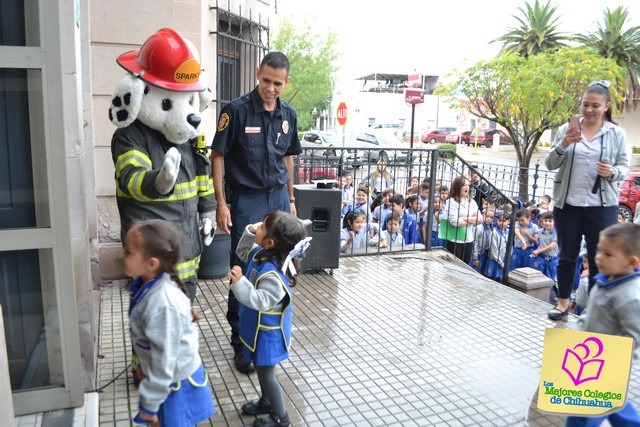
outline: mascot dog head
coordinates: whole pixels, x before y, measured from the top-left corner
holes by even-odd
[[[163,28],[147,39],[140,49],[122,54],[117,60],[118,64],[130,73],[121,78],[114,94],[109,111],[109,118],[117,127],[126,127],[137,119],[147,126],[162,133],[167,140],[175,144],[181,144],[196,137],[201,120],[200,113],[205,110],[212,99],[212,94],[200,81],[201,72],[198,55],[192,44],[181,36],[174,29]]]

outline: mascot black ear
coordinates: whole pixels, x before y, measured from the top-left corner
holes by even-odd
[[[115,125],[120,128],[126,127],[135,121],[138,115],[144,94],[146,84],[140,79],[130,74],[126,74],[120,81],[117,86],[112,98],[109,110],[109,119]]]

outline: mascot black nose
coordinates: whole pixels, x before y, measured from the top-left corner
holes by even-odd
[[[199,115],[195,114],[189,114],[187,118],[187,122],[192,126],[197,129],[200,123],[201,123],[201,119]]]

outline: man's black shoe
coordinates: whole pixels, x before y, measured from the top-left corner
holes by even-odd
[[[243,404],[241,408],[243,413],[249,415],[253,415],[268,414],[272,412],[272,408],[269,402],[262,398],[258,400],[253,400]]]
[[[281,418],[276,416],[273,412],[268,417],[260,418],[255,421],[253,425],[255,427],[288,427],[290,424],[290,420],[288,414]]]
[[[234,359],[235,365],[237,370],[242,373],[249,374],[255,371],[255,368],[252,362],[245,359],[242,350],[235,352]]]

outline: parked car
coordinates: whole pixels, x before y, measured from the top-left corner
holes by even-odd
[[[345,151],[342,157],[342,138],[337,132],[331,131],[325,131],[309,130],[303,134],[301,141],[301,145],[304,151],[300,157],[306,158],[311,157],[323,156],[335,164],[342,163],[343,166],[357,168],[362,165],[361,153],[358,153]]]
[[[461,132],[454,132],[450,133],[446,136],[445,141],[449,143],[463,143],[467,144],[470,138],[471,131],[465,131]]]
[[[500,137],[500,145],[505,145],[512,144],[513,142],[510,136],[503,131],[494,129],[493,130],[483,131],[477,131],[477,144],[486,146],[487,148],[491,148],[493,144],[493,135],[497,133]],[[466,143],[469,145],[474,145],[476,142],[476,132],[470,132],[469,139]]]
[[[316,148],[325,150],[331,147],[335,147],[341,145],[341,141],[339,136],[337,132],[329,131],[323,131],[309,130],[303,134],[301,140],[301,144],[303,148]]]
[[[640,171],[633,171],[635,172],[630,172],[626,179],[619,184],[619,212],[627,222],[632,221],[637,212],[636,211],[636,206],[640,200]]]
[[[423,133],[421,140],[423,143],[427,143],[433,144],[437,142],[441,143],[446,141],[446,136],[452,132],[446,129],[435,129],[428,132]]]
[[[357,135],[354,140],[350,141],[346,147],[350,150],[357,150],[361,153],[364,160],[374,164],[381,157],[386,159],[390,162],[406,162],[408,155],[408,146],[400,138],[383,131],[374,129],[370,129]]]
[[[380,123],[372,126],[367,130],[373,130],[379,132],[402,139],[406,130],[404,123]]]

